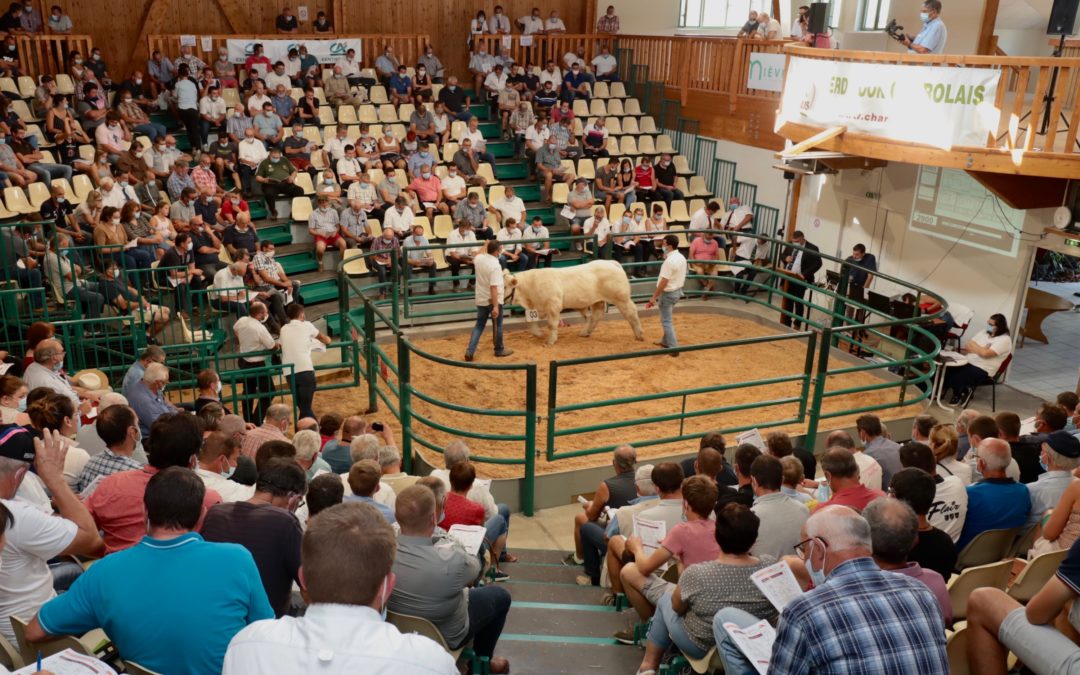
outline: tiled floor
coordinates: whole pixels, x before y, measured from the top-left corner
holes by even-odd
[[[1011,386],[1045,400],[1053,400],[1060,391],[1074,391],[1077,386],[1080,361],[1080,312],[1065,312],[1052,313],[1043,323],[1043,329],[1049,340],[1049,345],[1029,340],[1021,348],[1016,350],[1008,381]],[[1035,286],[1041,290],[1058,295],[1072,302],[1080,303],[1080,298],[1072,294],[1080,291],[1080,283],[1050,283],[1042,282]]]

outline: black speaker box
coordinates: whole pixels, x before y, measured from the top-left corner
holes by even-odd
[[[1077,31],[1077,25],[1078,9],[1080,9],[1080,0],[1054,0],[1051,10],[1047,31],[1047,35],[1074,35]]]
[[[812,34],[823,34],[827,33],[827,24],[830,4],[826,2],[814,2],[809,6],[808,21],[808,32]],[[1080,2],[1080,0],[1073,0],[1073,4]]]

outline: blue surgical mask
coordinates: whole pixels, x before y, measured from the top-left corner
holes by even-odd
[[[54,365],[53,368],[54,372],[59,372],[63,370],[63,360],[61,360],[61,361]]]
[[[228,470],[220,473],[221,476],[227,479],[231,478],[235,472],[236,468],[235,466],[230,466]]]
[[[812,556],[808,556],[806,563],[806,567],[813,583],[815,588],[822,586],[826,580],[826,575],[823,569],[815,569],[812,564]],[[816,542],[811,542],[812,545],[816,545]]]
[[[987,334],[992,335],[993,335],[994,331],[994,325],[992,324],[987,324],[986,329]]]
[[[1039,463],[1040,466],[1044,472],[1048,471],[1048,465],[1040,456]]]
[[[388,614],[388,599],[386,596],[387,578],[384,577],[383,585],[382,586],[383,606],[380,612],[382,621],[386,622]]]
[[[27,408],[27,401],[26,397],[22,397],[19,401],[16,409],[20,412],[25,412]]]
[[[920,15],[920,19],[923,23],[927,23],[930,19],[929,14],[926,12],[921,12]]]

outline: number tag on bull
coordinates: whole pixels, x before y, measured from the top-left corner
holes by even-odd
[[[534,309],[527,309],[525,313],[525,317],[527,322],[537,322],[541,320],[541,317],[538,310]]]

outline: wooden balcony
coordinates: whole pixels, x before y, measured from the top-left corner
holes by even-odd
[[[938,67],[991,69],[998,72],[993,108],[985,119],[989,130],[983,143],[941,147],[884,137],[880,135],[846,131],[812,146],[816,148],[876,159],[945,167],[966,170],[1000,193],[1010,184],[1026,185],[1025,192],[1040,184],[1057,197],[1046,196],[1046,201],[1059,200],[1064,180],[1080,178],[1080,146],[1077,142],[1080,125],[1080,107],[1076,100],[1077,81],[1080,76],[1080,58],[1039,58],[999,56],[921,55],[814,49],[787,45],[784,49],[790,66],[792,57],[866,64],[885,64],[914,68]],[[780,135],[798,144],[826,130],[825,126],[786,121],[777,130]],[[921,115],[918,99],[896,103],[908,107],[904,114]],[[1003,175],[1034,177],[1057,180],[1035,181],[1008,181]],[[785,94],[800,85],[793,83],[788,71]],[[1048,112],[1044,102],[1048,94],[1054,98]],[[937,121],[927,114],[926,125],[934,125]],[[1032,207],[1029,194],[1025,207]],[[1048,117],[1043,134],[1044,116]]]

